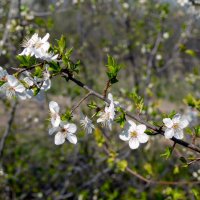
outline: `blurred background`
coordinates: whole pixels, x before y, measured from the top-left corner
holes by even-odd
[[[12,73],[12,67],[18,67],[16,56],[22,49],[20,45],[26,36],[30,36],[37,31],[42,38],[47,32],[51,33],[50,43],[55,44],[62,34],[66,37],[68,49],[73,48],[72,60],[81,60],[80,72],[76,77],[97,91],[102,93],[107,80],[106,69],[107,55],[112,55],[122,66],[119,76],[119,81],[110,89],[115,99],[127,105],[128,111],[135,112],[138,108],[136,102],[140,102],[142,96],[145,105],[141,112],[146,120],[162,122],[162,115],[174,110],[184,115],[191,123],[185,139],[200,146],[199,137],[193,135],[192,127],[197,126],[199,122],[200,74],[200,37],[200,6],[197,1],[191,1],[182,6],[179,0],[76,0],[0,0],[0,65]],[[61,146],[54,146],[54,137],[48,135],[49,122],[48,117],[48,102],[52,100],[57,101],[63,110],[72,108],[86,93],[70,82],[58,78],[53,81],[52,87],[39,102],[37,99],[22,101],[15,103],[8,101],[1,94],[0,103],[0,133],[1,137],[0,152],[0,199],[28,199],[46,199],[50,200],[73,199],[113,200],[124,199],[187,199],[196,200],[200,199],[200,166],[198,162],[185,168],[179,157],[189,158],[196,155],[183,147],[177,146],[170,158],[166,158],[166,147],[173,145],[172,142],[157,136],[151,137],[149,143],[134,151],[130,151],[128,146],[117,139],[121,129],[118,125],[114,126],[112,132],[99,126],[92,135],[85,135],[84,131],[79,127],[77,134],[80,141],[75,146],[67,142]],[[149,184],[124,171],[127,162],[129,167],[147,179],[169,181],[173,184]],[[87,106],[91,99],[81,106],[75,113],[73,120],[78,123],[80,116],[80,111],[91,116],[91,112]],[[113,152],[108,155],[104,152],[102,132],[107,135],[113,148]],[[174,182],[186,182],[186,184],[179,184]],[[121,159],[116,164],[115,159]]]

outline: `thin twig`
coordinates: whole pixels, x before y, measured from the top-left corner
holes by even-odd
[[[2,158],[3,154],[3,152],[5,144],[6,139],[10,133],[11,129],[14,119],[16,109],[17,103],[17,102],[16,100],[12,106],[9,116],[8,123],[7,121],[7,126],[3,135],[0,142],[0,158]]]
[[[105,102],[110,103],[110,100],[106,98],[104,98],[104,96],[95,91],[83,83],[65,72],[62,72],[63,77],[65,77],[67,79],[72,81],[78,85],[78,86],[83,88],[89,92],[91,92],[91,94],[104,101]],[[138,116],[131,113],[127,111],[125,111],[125,114],[129,117],[135,120],[140,123],[145,124],[147,127],[148,128],[154,131],[154,132],[164,136],[164,131],[158,127],[154,126],[143,120]],[[171,140],[178,144],[196,152],[200,153],[200,148],[193,144],[191,144],[182,140],[177,139],[173,137]],[[122,108],[122,109],[126,110],[123,108]]]
[[[193,164],[198,161],[200,161],[200,158],[197,158],[187,163],[187,165],[189,165]]]
[[[90,92],[84,96],[77,104],[78,105],[75,105],[72,109],[71,114],[79,107],[81,103],[85,101],[91,94],[92,96],[92,93]]]
[[[104,99],[107,95],[107,92],[110,86],[111,85],[110,80],[108,80],[104,89],[103,93]]]

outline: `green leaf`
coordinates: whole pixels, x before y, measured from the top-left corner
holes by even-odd
[[[66,37],[62,35],[60,39],[59,41],[58,39],[58,48],[61,55],[63,55],[65,53],[66,45]]]
[[[124,172],[127,166],[128,166],[128,162],[125,160],[119,160],[117,163],[117,169],[122,172]]]
[[[90,103],[86,105],[91,109],[97,109],[97,104],[93,101]]]
[[[179,158],[182,163],[187,164],[187,160],[183,157],[181,157]]]
[[[36,65],[36,61],[35,57],[31,56],[18,55],[17,57],[17,61],[18,59],[20,63],[20,67],[33,67],[31,66]]]
[[[117,76],[119,71],[120,71],[121,67],[118,63],[117,65],[117,63],[113,57],[108,55],[108,59],[107,63],[108,62],[106,66],[107,68],[107,72],[106,72],[111,84],[113,84],[117,82],[118,82]]]
[[[196,54],[193,50],[189,49],[188,49],[184,51],[186,52],[185,53],[193,57],[197,56],[196,55]]]
[[[124,111],[122,111],[124,110],[118,107],[117,110],[117,111],[121,113],[115,120],[118,124],[119,123],[121,128],[123,128],[125,124],[126,120],[126,115]]]
[[[61,120],[64,121],[71,121],[73,116],[72,115],[70,109],[67,109],[65,113],[61,115]]]
[[[167,147],[165,151],[166,152],[160,155],[161,157],[165,157],[165,159],[167,159],[171,156],[173,148],[172,150],[172,147]]]

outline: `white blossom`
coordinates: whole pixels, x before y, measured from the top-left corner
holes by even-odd
[[[164,32],[163,34],[163,38],[166,39],[170,38],[169,37],[169,33],[168,32]]]
[[[61,119],[59,113],[60,108],[57,102],[53,101],[52,100],[49,104],[50,113],[51,119],[51,123],[53,127],[58,127],[60,125]]]
[[[144,131],[146,130],[146,126],[142,124],[138,125],[136,125],[133,121],[129,120],[127,125],[126,126],[126,127],[119,136],[120,139],[124,141],[129,141],[129,147],[132,149],[137,149],[139,147],[140,143],[146,143],[148,141],[149,137]]]
[[[36,33],[29,39],[25,39],[25,40],[21,46],[26,48],[18,55],[24,55],[29,56],[27,55],[34,56],[37,58],[39,58],[48,61],[56,60],[58,56],[59,55],[53,55],[53,53],[49,53],[48,51],[50,47],[50,45],[48,41],[50,35],[48,33],[42,38],[38,37],[38,34]]]
[[[16,96],[20,98],[20,99],[24,99],[23,97],[24,95],[25,87],[20,83],[18,79],[11,75],[6,75],[5,80],[6,80],[6,84],[5,82],[1,87],[0,90],[6,94],[7,98],[11,99],[11,98]]]
[[[180,114],[176,114],[172,119],[168,118],[164,118],[163,121],[163,122],[167,128],[166,129],[164,134],[166,138],[169,138],[167,139],[174,137],[178,139],[183,139],[184,135],[183,134],[183,129],[187,127],[189,123],[187,119],[182,118]]]
[[[82,116],[82,119],[80,121],[81,125],[85,130],[87,134],[91,134],[93,130],[94,128],[95,130],[95,128],[91,120],[86,116]]]
[[[189,1],[187,0],[177,0],[177,3],[182,6],[186,6],[184,5],[189,4]]]
[[[112,128],[112,123],[114,119],[115,115],[115,104],[113,100],[113,97],[111,93],[108,94],[108,99],[110,100],[110,104],[109,106],[105,106],[105,108],[104,112],[100,112],[100,116],[97,120],[97,123],[102,123],[103,126],[109,127],[110,131]]]
[[[75,124],[71,123],[61,122],[59,127],[54,127],[50,129],[49,130],[49,134],[52,135],[54,133],[56,133],[54,142],[55,142],[56,145],[60,145],[64,143],[66,138],[70,143],[76,144],[77,142],[77,138],[75,134],[74,136],[75,131],[76,133],[77,127]]]

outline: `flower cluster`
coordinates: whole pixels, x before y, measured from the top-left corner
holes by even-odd
[[[18,55],[32,56],[36,56],[34,57],[39,58],[43,60],[49,61],[56,60],[58,56],[56,53],[56,55],[52,55],[54,54],[50,52],[50,53],[48,52],[50,47],[50,45],[48,41],[50,35],[48,33],[42,38],[38,37],[38,34],[36,33],[30,38],[31,39],[27,38],[23,41],[22,46],[22,47],[26,48]]]
[[[19,80],[13,75],[9,75],[7,71],[0,67],[0,81],[1,83],[0,92],[4,93],[8,99],[15,97],[19,98],[21,100],[29,99],[35,96],[40,100],[44,91],[47,91],[51,86],[50,74],[48,70],[48,65],[46,65],[43,73],[43,77],[41,78],[34,76],[29,72],[27,71],[23,72]],[[36,94],[33,89],[37,89],[38,91]]]
[[[113,97],[111,93],[108,94],[108,98],[110,101],[110,105],[105,107],[105,108],[104,112],[100,112],[100,116],[97,120],[97,123],[101,123],[104,126],[109,127],[110,131],[112,128],[112,123],[114,119],[115,115],[115,105],[113,99]]]
[[[177,0],[177,3],[182,6],[184,6],[190,3],[188,0]]]
[[[60,145],[64,143],[66,138],[70,143],[76,144],[77,142],[77,138],[75,134],[74,135],[75,131],[76,133],[77,127],[76,125],[72,123],[68,123],[64,121],[62,121],[60,116],[59,114],[60,108],[56,101],[51,101],[49,104],[50,113],[51,119],[52,128],[49,129],[49,134],[51,135],[55,133],[56,133],[54,142],[55,142],[56,145]]]
[[[9,99],[13,97],[17,97],[22,100],[29,99],[35,96],[40,100],[44,92],[50,89],[51,85],[51,75],[49,69],[49,64],[45,64],[57,59],[58,55],[54,55],[49,52],[50,45],[48,41],[49,37],[48,32],[43,38],[39,38],[38,34],[34,34],[31,38],[24,41],[22,46],[26,48],[18,55],[25,56],[33,56],[37,58],[45,60],[44,64],[38,66],[40,71],[41,72],[39,76],[36,75],[27,69],[17,73],[13,75],[8,74],[6,70],[0,67],[0,91],[6,94]],[[51,120],[51,124],[52,126],[49,130],[49,134],[51,135],[55,133],[55,144],[60,145],[64,143],[66,139],[71,143],[76,144],[77,142],[77,138],[75,134],[77,130],[77,126],[72,123],[66,122],[63,117],[59,116],[60,108],[57,102],[51,101],[49,105]],[[119,136],[120,139],[124,141],[128,141],[129,145],[131,149],[137,149],[140,145],[140,143],[145,143],[149,140],[149,136],[145,132],[147,128],[146,125],[142,124],[136,125],[135,121],[128,120],[127,124],[122,132]],[[164,134],[165,138],[169,139],[173,138],[180,139],[184,138],[183,129],[187,127],[189,123],[187,119],[183,118],[180,114],[176,114],[173,118],[164,118],[163,122],[166,128]],[[109,93],[107,99],[108,100],[104,108],[98,113],[96,113],[98,117],[96,122],[101,124],[108,129],[112,130],[112,125],[115,119],[117,107],[121,108],[118,102],[114,101],[111,93]],[[95,128],[95,127],[91,119],[86,116],[82,115],[80,122],[81,127],[84,129],[87,134],[91,134]]]
[[[183,129],[187,127],[189,123],[188,120],[183,118],[180,114],[176,114],[172,119],[168,118],[164,118],[163,121],[164,125],[165,123],[166,129],[164,134],[167,139],[174,137],[178,139],[183,139]]]

